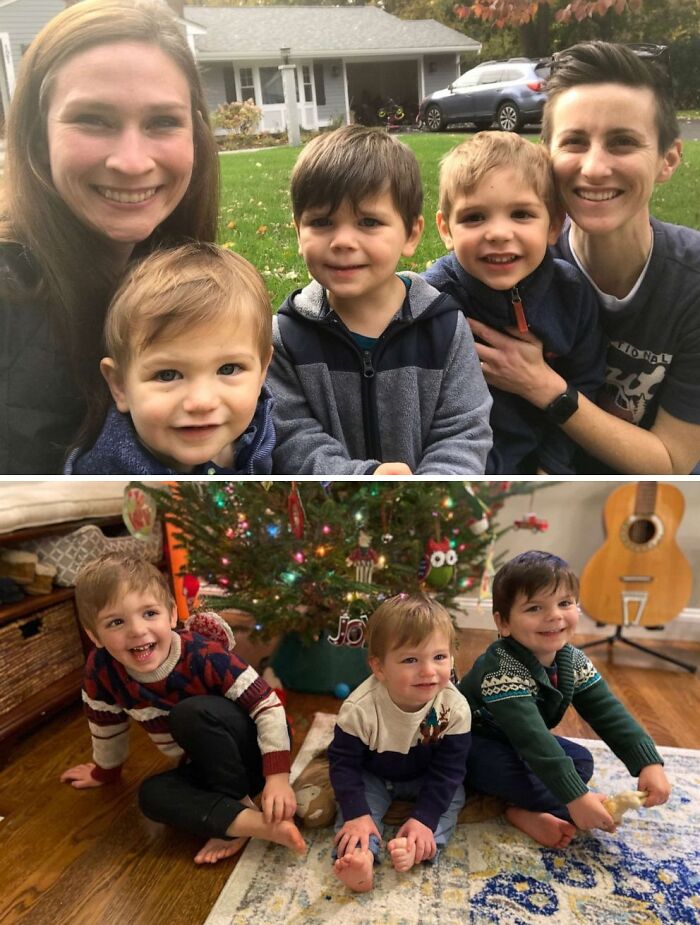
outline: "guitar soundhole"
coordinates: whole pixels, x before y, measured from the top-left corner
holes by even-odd
[[[652,521],[640,519],[633,523],[629,532],[630,539],[635,543],[640,544],[646,544],[652,540],[656,532],[655,526]]]
[[[628,517],[622,527],[621,534],[621,540],[626,547],[641,552],[655,548],[661,540],[664,532],[663,524],[656,514],[646,516],[639,516],[635,515]]]

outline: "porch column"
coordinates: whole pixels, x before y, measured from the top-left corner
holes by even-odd
[[[296,66],[288,62],[289,49],[280,49],[284,63],[278,67],[282,74],[287,126],[288,140],[290,146],[300,146],[299,116],[296,95],[295,74]]]

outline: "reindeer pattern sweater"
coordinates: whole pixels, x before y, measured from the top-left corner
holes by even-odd
[[[159,749],[170,758],[181,759],[184,753],[170,733],[169,711],[183,699],[198,695],[224,696],[239,704],[255,721],[264,775],[290,771],[290,744],[284,709],[276,694],[251,666],[220,645],[196,634],[173,632],[169,655],[159,668],[149,673],[129,672],[103,648],[93,650],[88,657],[84,674],[82,698],[92,738],[95,780],[110,781],[117,778],[128,755],[128,734],[130,717],[139,722]]]
[[[335,795],[345,820],[369,814],[370,810],[365,796],[362,775],[366,771],[388,781],[408,781],[424,778],[411,816],[434,831],[441,816],[447,809],[458,785],[463,782],[470,743],[471,714],[467,701],[451,683],[423,708],[415,712],[404,712],[393,703],[384,685],[373,676],[360,685],[345,701],[338,715],[333,740],[329,748],[330,776]]]

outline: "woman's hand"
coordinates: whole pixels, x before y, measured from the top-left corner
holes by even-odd
[[[549,366],[544,359],[542,342],[531,333],[522,334],[514,328],[507,329],[507,333],[498,331],[474,319],[468,319],[473,334],[485,343],[475,343],[483,372],[488,384],[523,397],[537,407],[544,408],[555,398],[566,390],[567,382]]]

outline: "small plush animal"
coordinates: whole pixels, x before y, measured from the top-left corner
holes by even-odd
[[[616,825],[620,823],[622,818],[623,813],[630,809],[637,809],[645,805],[648,793],[644,791],[624,791],[603,801],[603,805],[610,814]]]
[[[297,799],[297,808],[296,813],[306,828],[318,828],[330,825],[334,820],[336,812],[336,803],[329,776],[329,766],[327,754],[323,753],[314,758],[304,769],[295,780],[292,785]]]

